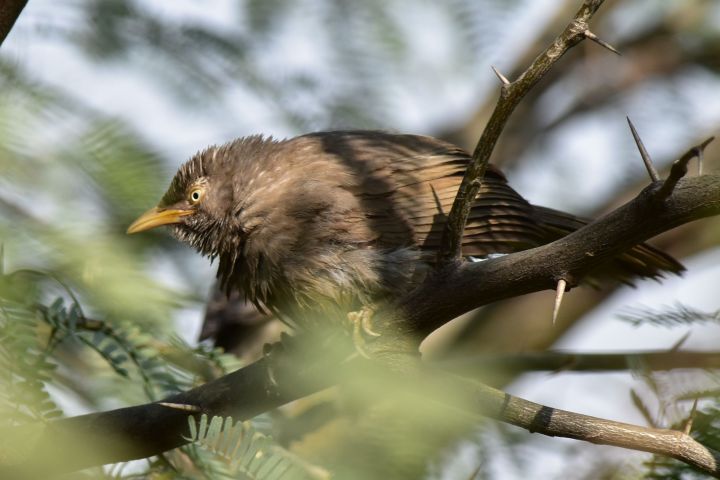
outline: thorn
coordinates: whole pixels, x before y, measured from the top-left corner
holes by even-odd
[[[702,175],[703,168],[704,150],[700,150],[698,153],[698,176]]]
[[[703,168],[704,152],[705,148],[713,141],[715,137],[711,136],[699,145],[696,148],[696,153],[698,160],[698,175],[702,175]]]
[[[677,341],[675,343],[670,349],[669,351],[672,352],[677,352],[682,346],[684,344],[691,334],[691,331],[688,331]]]
[[[589,39],[601,46],[620,56],[622,55],[618,50],[608,43],[602,40],[589,30],[585,30],[584,36]]]
[[[200,412],[202,408],[192,405],[186,404],[182,404],[166,402],[158,402],[158,405],[178,410],[190,412]]]
[[[495,66],[491,66],[491,68],[496,75],[504,85],[509,85],[511,82],[501,73],[499,71]]]
[[[554,305],[553,314],[553,325],[555,325],[564,294],[567,283],[565,279],[560,279],[557,284],[555,301]]]
[[[702,161],[702,156],[704,153],[705,148],[716,138],[713,136],[711,136],[696,147],[696,154]]]
[[[702,175],[704,155],[704,151],[708,144],[712,142],[716,137],[712,136],[700,144],[697,148],[696,152],[698,160],[698,175]]]
[[[642,159],[650,176],[652,181],[655,182],[660,179],[659,175],[653,164],[652,160],[643,143],[637,131],[634,126],[629,117],[626,117],[627,121],[636,144],[640,153]]]
[[[685,425],[684,430],[685,435],[689,435],[691,431],[694,418],[695,414],[696,414],[698,402],[697,396],[694,400],[692,407]]]

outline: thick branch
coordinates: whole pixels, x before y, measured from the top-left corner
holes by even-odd
[[[458,260],[461,255],[462,237],[472,203],[478,194],[489,160],[496,143],[513,111],[523,98],[569,49],[587,37],[589,30],[589,21],[605,0],[586,0],[565,29],[546,50],[536,57],[530,66],[515,81],[508,83],[503,82],[497,104],[473,152],[472,159],[466,171],[445,225],[440,253],[446,260]]]
[[[2,44],[11,30],[20,14],[27,3],[28,0],[4,0],[0,2],[0,46]]]
[[[678,180],[671,196],[663,202],[656,202],[657,190],[662,188],[663,182],[656,182],[650,185],[634,199],[598,220],[550,244],[497,258],[471,263],[467,262],[439,271],[420,287],[400,301],[394,324],[423,337],[450,320],[472,309],[500,300],[540,290],[553,289],[558,278],[580,279],[590,271],[633,246],[681,224],[720,213],[720,174]]]
[[[44,478],[97,465],[146,458],[186,444],[188,410],[172,408],[154,402],[146,404],[68,418],[49,423],[38,442],[25,454],[29,461],[16,465],[4,465],[0,461],[0,478],[27,479]],[[192,406],[195,411],[212,415],[232,416],[238,420],[247,419],[319,390],[336,382],[326,370],[320,373],[308,371],[313,362],[279,360],[274,356],[271,380],[268,371],[268,357],[223,377],[188,391],[165,398],[162,403]],[[22,439],[22,426],[16,431],[2,433]]]

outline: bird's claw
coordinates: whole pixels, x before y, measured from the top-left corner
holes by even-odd
[[[268,388],[276,389],[278,387],[278,383],[276,379],[273,363],[279,351],[284,349],[283,343],[279,342],[274,343],[265,343],[263,346],[263,356],[266,361],[266,370],[268,382]]]
[[[372,329],[372,317],[375,311],[371,308],[366,306],[360,310],[347,313],[347,317],[352,326],[353,343],[356,350],[361,356],[368,359],[371,358],[365,349],[366,341],[366,336],[377,337],[381,336],[381,334],[376,332]]]

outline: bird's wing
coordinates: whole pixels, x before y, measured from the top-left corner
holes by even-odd
[[[375,238],[375,245],[380,248],[389,248],[414,245],[430,253],[439,248],[444,225],[470,157],[464,150],[435,138],[412,135],[398,135],[379,132],[327,132],[315,137],[322,142],[324,154],[334,154],[350,173],[353,181],[346,187],[357,197]],[[491,166],[486,173],[480,194],[472,207],[463,239],[463,254],[481,256],[493,253],[507,253],[543,244],[550,240],[543,228],[534,221],[533,207],[508,185],[504,176]]]
[[[347,188],[357,197],[373,233],[375,245],[380,248],[392,248],[402,246],[418,246],[431,255],[439,248],[444,226],[470,157],[467,152],[453,145],[431,137],[373,132],[327,132],[319,135],[325,153],[335,155],[345,166],[354,180]],[[494,167],[488,166],[479,194],[473,203],[463,236],[463,254],[467,256],[484,256],[495,253],[511,253],[545,244],[564,236],[585,224],[586,220],[555,210],[533,206],[509,186],[503,174]],[[640,244],[607,264],[611,275],[625,282],[633,276],[656,277],[663,271],[678,273],[684,270],[682,265],[670,256],[646,244]]]

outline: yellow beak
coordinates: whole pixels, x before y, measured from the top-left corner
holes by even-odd
[[[128,234],[132,234],[144,231],[164,225],[179,223],[181,218],[192,214],[194,210],[172,209],[163,209],[155,207],[144,213],[138,218],[128,227],[127,232]]]

